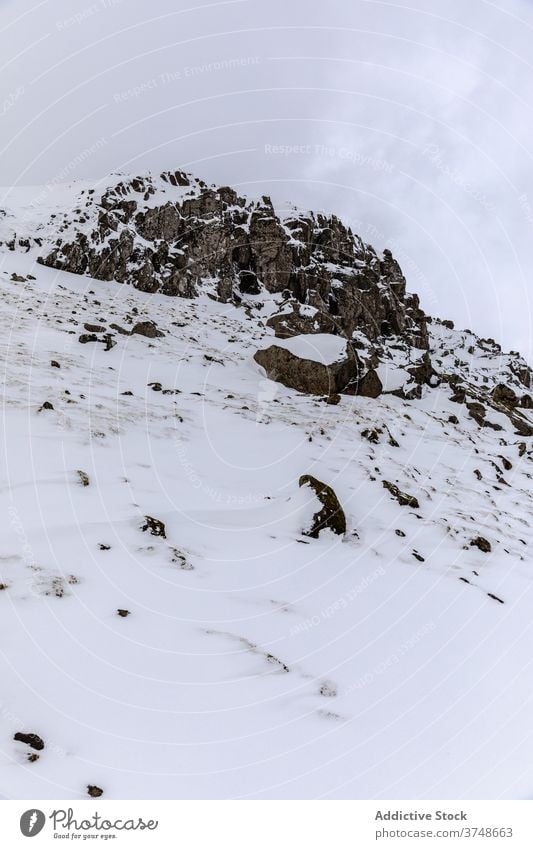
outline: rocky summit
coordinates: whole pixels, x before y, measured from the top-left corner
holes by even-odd
[[[22,799],[106,798],[530,798],[533,789],[533,747],[529,704],[533,688],[530,646],[533,526],[533,393],[531,369],[520,355],[443,318],[426,316],[391,253],[369,246],[333,215],[277,211],[268,198],[250,200],[179,171],[155,176],[114,175],[102,182],[6,189],[0,194],[0,334],[4,449],[0,493],[0,674],[4,710],[0,711],[0,795]]]
[[[260,353],[257,360],[265,365],[267,373],[294,389],[329,395],[341,392],[376,397],[387,389],[407,398],[420,397],[422,385],[435,385],[442,379],[476,403],[480,400],[505,412],[530,404],[531,370],[517,355],[501,386],[516,398],[513,404],[499,391],[485,392],[483,385],[473,390],[465,379],[465,359],[450,357],[452,350],[432,351],[428,326],[432,321],[421,308],[418,296],[407,292],[406,280],[398,263],[387,248],[381,255],[334,215],[303,213],[295,209],[283,217],[276,212],[269,197],[248,201],[230,187],[214,187],[180,170],[155,176],[121,177],[103,190],[81,187],[74,207],[60,210],[32,235],[18,240],[20,248],[38,244],[38,261],[46,266],[102,280],[129,284],[146,293],[189,298],[205,293],[221,302],[230,302],[265,315],[265,323],[281,340],[304,334],[333,334],[350,341],[343,368],[330,369],[326,379],[311,376],[314,360],[299,361],[278,345]],[[404,382],[393,387],[378,374],[392,363],[406,374]],[[511,419],[526,436],[530,427],[516,411]],[[476,346],[466,346],[466,369]],[[6,243],[13,250],[18,238],[14,232]],[[499,352],[493,339],[484,343]],[[479,421],[485,421],[484,412],[479,410]],[[454,329],[448,320],[442,326]]]

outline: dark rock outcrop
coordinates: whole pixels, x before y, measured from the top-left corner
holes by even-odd
[[[495,386],[492,392],[492,397],[495,402],[504,406],[511,408],[518,406],[519,400],[514,390],[504,384],[499,383]]]
[[[381,256],[333,215],[293,213],[283,220],[275,211],[269,197],[249,202],[227,187],[210,187],[182,172],[164,173],[159,178],[141,177],[121,181],[106,190],[77,227],[76,215],[58,225],[57,237],[44,249],[39,261],[48,266],[99,279],[131,284],[145,292],[192,298],[209,280],[219,300],[240,302],[263,292],[287,294],[288,310],[268,320],[280,337],[303,332],[335,332],[351,339],[355,331],[372,340],[401,336],[409,347],[428,349],[427,320],[416,295],[406,294],[406,282],[399,265],[388,249]],[[155,191],[169,199],[154,205]]]

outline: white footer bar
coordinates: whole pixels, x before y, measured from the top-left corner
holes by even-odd
[[[105,801],[96,799],[82,802],[18,801],[0,801],[0,845],[7,848],[23,846],[47,847],[74,843],[103,846],[184,847],[195,849],[282,849],[289,847],[312,849],[367,849],[371,846],[416,849],[456,847],[522,849],[533,849],[533,804],[528,801],[436,801],[432,802],[400,801],[223,801]]]

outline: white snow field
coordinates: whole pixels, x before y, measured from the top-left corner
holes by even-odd
[[[481,428],[463,407],[450,400],[450,386],[426,387],[422,399],[344,397],[335,407],[267,380],[252,355],[274,339],[264,320],[274,304],[255,311],[215,302],[206,294],[194,300],[142,294],[129,286],[92,280],[37,265],[36,250],[0,248],[0,340],[2,356],[2,463],[0,483],[0,792],[5,798],[87,799],[87,785],[98,785],[107,798],[523,798],[533,794],[533,603],[531,441],[516,435],[508,418],[490,410],[487,417],[504,429]],[[508,376],[508,358],[470,334],[433,323],[433,349],[441,363],[459,352],[471,383],[495,383]],[[325,532],[316,541],[300,534],[317,503],[309,488],[298,489],[299,476],[308,473],[333,486],[346,513],[348,530],[344,539]],[[132,320],[155,320],[164,338],[116,335],[114,348],[78,341],[85,324],[130,326]],[[36,761],[27,759],[35,750],[13,739],[17,731],[40,735],[45,745]],[[419,500],[419,509],[400,505],[382,483],[386,479]],[[165,537],[151,534],[145,516],[164,522]],[[469,545],[479,534],[491,543],[491,553]],[[391,350],[390,385],[402,385],[395,377]]]

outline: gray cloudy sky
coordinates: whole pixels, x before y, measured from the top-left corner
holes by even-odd
[[[206,3],[187,0],[0,0],[1,65],[0,84],[0,183],[4,185],[55,181],[63,177],[100,177],[113,170],[138,171],[185,167],[210,181],[235,185],[250,195],[269,193],[280,204],[289,199],[305,207],[335,211],[378,248],[391,246],[428,312],[450,318],[531,357],[532,289],[533,179],[532,175],[533,3],[529,0],[405,0],[405,4],[378,0],[235,0]]]

